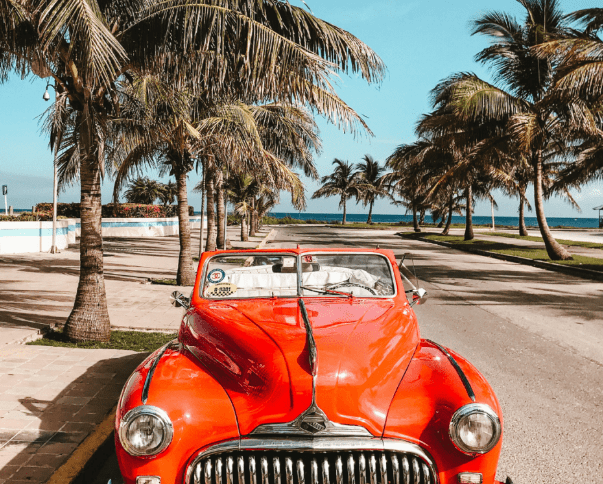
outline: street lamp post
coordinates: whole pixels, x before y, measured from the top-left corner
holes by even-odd
[[[56,231],[57,209],[58,187],[57,159],[58,147],[58,143],[55,143],[54,156],[53,164],[54,166],[53,194],[53,216],[52,239],[52,243],[50,253],[59,253],[56,243]],[[56,101],[56,89],[54,85],[47,83],[46,89],[43,95],[43,99],[47,102],[50,98],[48,91],[48,87],[53,87],[55,90],[55,103]]]

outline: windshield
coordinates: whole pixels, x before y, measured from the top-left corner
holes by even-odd
[[[208,261],[205,268],[201,293],[202,297],[213,299],[231,298],[235,299],[265,297],[391,297],[395,295],[395,286],[390,264],[387,258],[375,253],[327,253],[303,254],[299,257],[293,254],[264,254],[254,255],[240,253],[215,256]]]

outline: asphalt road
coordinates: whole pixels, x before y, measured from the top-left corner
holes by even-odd
[[[465,357],[481,371],[495,389],[504,413],[504,440],[497,478],[504,481],[508,474],[516,484],[564,484],[572,482],[603,483],[603,284],[530,267],[452,250],[432,244],[402,239],[389,232],[301,226],[281,229],[271,246],[294,247],[299,243],[303,247],[379,247],[392,249],[398,257],[407,252],[413,255],[417,273],[429,295],[427,304],[415,307],[420,324],[421,335],[453,349]]]
[[[603,483],[603,284],[543,270],[456,251],[423,242],[401,239],[392,232],[301,226],[279,228],[277,237],[268,247],[295,247],[298,243],[303,247],[376,247],[393,249],[398,257],[405,253],[412,253],[418,275],[429,295],[428,303],[415,307],[423,336],[453,349],[467,358],[481,371],[495,389],[504,412],[504,442],[497,478],[504,481],[508,474],[516,484],[566,484],[572,482]],[[106,484],[108,478],[113,476],[113,484],[121,483],[113,455],[107,462],[94,484]]]

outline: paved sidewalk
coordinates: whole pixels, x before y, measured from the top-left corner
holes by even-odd
[[[39,337],[40,331],[53,325],[64,323],[72,307],[77,287],[79,271],[79,249],[71,248],[56,254],[43,253],[0,256],[0,484],[44,483],[113,408],[127,377],[147,354],[113,350],[97,350],[28,346],[19,343]],[[110,318],[113,327],[177,332],[183,309],[170,306],[169,295],[176,289],[188,295],[191,288],[148,284],[148,278],[175,278],[179,245],[178,236],[134,239],[109,238],[105,240],[105,280]],[[247,243],[238,242],[239,228],[229,226],[228,235],[234,248],[254,248],[270,233],[271,228],[265,228]],[[198,247],[199,239],[197,233],[193,237],[193,247]]]

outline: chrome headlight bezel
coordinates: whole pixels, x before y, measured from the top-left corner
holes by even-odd
[[[451,420],[449,427],[449,437],[456,448],[460,451],[468,455],[483,454],[487,453],[495,447],[499,441],[502,433],[502,429],[499,417],[492,408],[485,404],[472,403],[462,407],[455,412]],[[494,430],[493,435],[486,447],[479,449],[468,447],[461,439],[458,432],[460,423],[462,419],[473,414],[481,414],[487,416],[491,422]]]
[[[151,456],[159,454],[169,446],[173,437],[173,425],[167,413],[160,408],[148,405],[144,405],[134,408],[127,412],[125,416],[121,420],[118,433],[121,445],[127,453],[133,456]],[[163,426],[163,438],[160,445],[155,447],[150,451],[141,451],[132,446],[128,438],[128,431],[130,426],[135,419],[143,415],[148,415],[153,417],[160,421]]]

